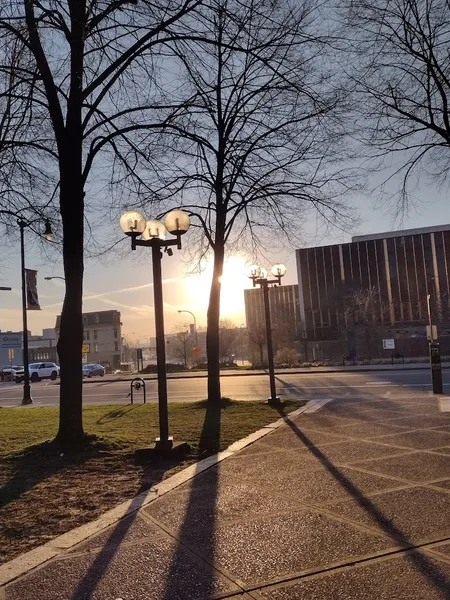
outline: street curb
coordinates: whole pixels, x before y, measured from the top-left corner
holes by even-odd
[[[417,367],[415,363],[408,363],[412,366],[383,365],[384,368],[369,365],[361,368],[356,365],[354,370],[350,367],[346,369],[332,368],[324,370],[320,367],[311,367],[309,371],[301,370],[293,370],[279,371],[275,370],[275,375],[302,375],[340,373],[357,373],[378,372],[382,373],[404,371],[402,372],[420,370],[425,371],[429,371],[431,367],[427,364],[419,363]],[[91,379],[83,380],[83,384],[127,382],[131,382],[135,378],[142,377],[139,374],[134,377],[111,379],[104,378],[93,380]],[[255,372],[244,371],[241,373],[221,373],[219,377],[260,376],[268,374],[268,370]],[[172,380],[206,378],[208,373],[206,372],[193,375],[183,375],[172,377],[168,374],[167,380]],[[141,378],[145,381],[157,381],[157,375],[153,376],[145,376]],[[450,365],[442,365],[442,370],[450,369]],[[53,385],[61,385],[58,382]]]
[[[0,600],[2,594],[3,586],[24,575],[98,533],[122,519],[138,511],[147,505],[217,464],[270,433],[281,426],[287,419],[303,413],[317,401],[311,400],[299,408],[289,413],[286,417],[282,417],[232,444],[225,450],[195,463],[131,499],[104,513],[98,519],[80,526],[57,537],[45,544],[31,550],[0,566]]]

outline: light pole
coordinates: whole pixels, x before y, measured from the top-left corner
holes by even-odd
[[[245,324],[241,324],[240,329],[240,333],[241,351],[241,364],[243,367],[244,363],[244,338],[243,329],[245,328]]]
[[[253,282],[253,286],[259,285],[263,292],[263,299],[265,318],[267,346],[269,369],[270,389],[271,395],[268,400],[269,404],[278,404],[280,400],[276,393],[272,336],[269,297],[268,289],[271,285],[278,286],[281,284],[281,279],[286,273],[286,267],[281,264],[276,264],[272,267],[271,272],[275,279],[269,280],[265,269],[258,266],[250,266],[249,275]]]
[[[28,342],[27,307],[27,295],[26,278],[25,257],[24,234],[25,228],[30,226],[35,223],[44,220],[45,226],[44,236],[47,240],[51,240],[53,235],[49,219],[38,218],[32,221],[28,221],[23,218],[19,212],[10,211],[6,209],[1,209],[0,213],[11,216],[17,219],[17,223],[19,227],[20,235],[21,276],[22,291],[21,289],[22,309],[23,331],[23,352],[24,374],[24,383],[22,405],[27,405],[32,404],[32,400],[29,371]]]
[[[143,215],[136,211],[130,211],[121,216],[120,223],[123,232],[131,238],[131,247],[133,251],[138,246],[150,247],[152,251],[153,279],[156,343],[158,391],[159,423],[160,436],[156,439],[155,450],[165,452],[173,449],[173,438],[169,436],[166,364],[164,330],[163,296],[162,281],[162,248],[171,257],[173,252],[170,246],[175,246],[181,250],[181,236],[188,231],[190,224],[190,219],[188,214],[180,210],[173,210],[166,215],[164,224],[154,219],[147,221]],[[173,235],[175,239],[165,240],[166,231]]]
[[[196,318],[194,313],[188,310],[178,310],[178,313],[186,313],[190,314],[193,318],[194,322],[194,326],[195,340],[196,347],[198,350],[198,336],[197,329]]]
[[[431,293],[427,294],[427,303],[429,322],[429,345],[430,361],[432,385],[432,390],[434,394],[443,394],[443,388],[442,373],[441,364],[440,347],[438,335],[437,321],[436,298],[435,282],[433,277]]]

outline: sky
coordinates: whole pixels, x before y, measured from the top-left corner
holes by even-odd
[[[145,342],[150,337],[154,337],[154,324],[152,275],[150,251],[146,248],[139,248],[120,260],[112,255],[110,260],[100,263],[94,260],[87,260],[85,267],[84,298],[84,312],[115,309],[121,311],[122,331],[130,342]],[[314,223],[307,224],[308,246],[351,241],[351,235],[376,233],[394,229],[430,226],[450,223],[450,197],[445,191],[428,187],[415,194],[418,200],[415,209],[404,219],[401,228],[393,222],[393,211],[387,206],[383,210],[374,206],[373,200],[364,196],[356,199],[355,209],[362,219],[359,225],[353,232],[329,231],[326,235],[315,234]],[[211,273],[211,264],[199,275],[189,275],[189,267],[182,252],[175,250],[172,257],[163,256],[163,285],[166,334],[174,332],[178,326],[193,322],[190,314],[179,314],[178,310],[189,310],[195,314],[198,326],[205,326]],[[63,275],[62,264],[59,258],[44,259],[26,231],[26,267],[38,270],[38,289],[42,311],[28,311],[28,328],[34,334],[40,334],[43,328],[54,327],[57,316],[60,312],[64,294],[64,281],[56,279],[46,282],[43,277]],[[21,313],[19,245],[12,240],[4,249],[0,258],[0,286],[11,286],[12,292],[0,291],[0,331],[20,331],[22,327]],[[226,262],[222,284],[222,318],[231,320],[238,328],[245,324],[244,300],[243,290],[253,285],[246,275],[249,263],[244,256],[230,255]],[[285,250],[272,257],[274,263],[283,262],[288,268],[283,284],[297,283],[295,250],[286,243]],[[264,263],[265,268],[270,269],[271,265]],[[119,229],[118,222],[111,225]]]

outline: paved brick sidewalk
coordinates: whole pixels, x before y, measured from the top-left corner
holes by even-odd
[[[450,598],[450,413],[440,412],[437,398],[404,393],[392,398],[351,398],[330,402],[317,413],[293,417],[282,427],[101,533],[0,590],[6,600],[198,600],[212,597],[269,600],[433,600]]]

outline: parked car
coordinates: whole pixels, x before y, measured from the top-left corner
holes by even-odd
[[[85,364],[82,368],[83,373],[83,377],[87,377],[89,378],[93,376],[99,376],[103,377],[105,374],[105,369],[102,365],[98,364]]]
[[[23,366],[13,365],[7,365],[0,368],[0,377],[1,381],[10,380],[11,380],[13,376],[13,372],[20,369],[23,369]]]
[[[29,364],[29,369],[30,379],[33,383],[39,381],[43,379],[47,379],[56,380],[59,375],[60,370],[59,366],[52,362],[44,362],[40,363],[33,363]],[[19,369],[14,371],[14,379],[16,383],[22,383],[24,380],[24,366]]]

